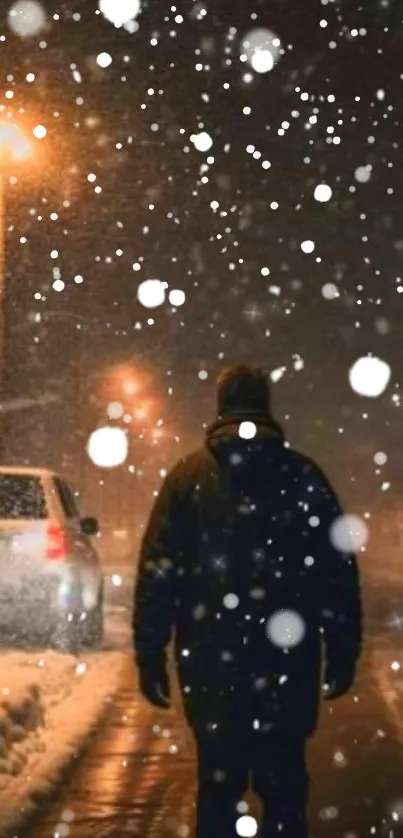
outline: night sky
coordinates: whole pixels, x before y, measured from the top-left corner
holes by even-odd
[[[89,409],[93,375],[112,362],[129,361],[150,373],[172,435],[160,457],[138,443],[129,460],[148,469],[150,490],[158,485],[160,464],[197,445],[214,411],[214,380],[222,366],[236,361],[261,365],[278,380],[272,384],[274,413],[285,425],[291,443],[320,461],[349,502],[358,506],[399,496],[403,474],[401,385],[403,280],[402,177],[403,12],[398,2],[291,0],[144,2],[131,32],[115,27],[98,12],[96,2],[44,3],[47,25],[37,36],[22,38],[11,32],[5,12],[1,21],[2,109],[28,126],[45,125],[48,136],[35,142],[37,163],[9,164],[6,175],[19,178],[7,184],[7,389],[14,397],[56,392],[60,402],[15,415],[10,423],[10,458],[54,465],[65,453],[67,470],[74,470],[74,458],[85,458],[85,437],[102,417],[102,407]],[[353,392],[347,376],[352,363],[371,352],[391,366],[391,382],[379,398],[365,398]],[[264,27],[280,40],[281,48],[272,71],[260,74],[239,59],[246,34]],[[150,311],[136,299],[140,282],[155,277],[186,293],[185,303],[176,309],[168,302]],[[205,130],[213,142],[207,153],[196,149],[190,137]],[[316,185],[330,185],[333,196],[324,204],[313,198]],[[54,310],[86,318],[81,344],[73,316],[52,317]],[[99,68],[96,57],[105,51],[113,58],[109,67]],[[78,411],[76,366],[81,354],[82,378]],[[389,456],[386,465],[377,468],[373,458],[380,450]],[[304,253],[300,244],[308,239],[316,243],[313,253]],[[65,282],[63,292],[54,291],[55,277]]]

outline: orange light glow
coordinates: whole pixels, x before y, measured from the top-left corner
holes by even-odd
[[[138,408],[133,411],[133,415],[135,419],[142,419],[146,418],[147,412],[144,408]]]
[[[6,157],[11,160],[22,160],[31,156],[33,152],[33,148],[32,144],[21,128],[16,123],[8,122],[2,122],[0,125],[0,157]]]
[[[109,366],[102,374],[102,395],[110,403],[120,402],[126,413],[130,413],[137,425],[144,429],[155,423],[160,406],[159,400],[154,397],[155,386],[152,376],[143,366],[139,366],[134,362],[123,362]]]
[[[155,413],[158,406],[157,400],[149,398],[145,399],[142,399],[135,404],[132,411],[134,418],[139,420],[150,419]]]
[[[138,393],[139,389],[143,388],[144,382],[144,376],[133,369],[132,365],[122,363],[111,366],[107,372],[105,384],[107,389],[122,393],[128,396],[132,396]]]
[[[126,395],[133,395],[137,392],[138,386],[138,382],[133,378],[128,378],[124,380],[123,379],[122,386],[123,390]]]

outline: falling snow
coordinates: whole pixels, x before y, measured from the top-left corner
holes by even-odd
[[[377,397],[381,395],[388,385],[391,377],[391,370],[389,365],[384,361],[376,357],[369,356],[359,358],[349,370],[349,379],[351,387],[357,394],[368,397]]]
[[[139,286],[137,292],[137,296],[140,303],[147,308],[156,308],[164,303],[166,294],[166,284],[157,279],[150,279],[142,282]]]
[[[331,199],[332,195],[332,191],[331,187],[325,184],[320,185],[316,186],[314,193],[315,200],[321,203],[326,203]]]
[[[249,31],[241,42],[241,53],[240,60],[244,62],[248,62],[253,70],[259,74],[265,74],[273,69],[279,58],[281,50],[281,43],[278,37],[268,30],[259,28]]]
[[[254,422],[249,421],[245,421],[240,423],[238,432],[240,437],[243,439],[251,439],[255,437],[257,432],[257,428]]]
[[[198,134],[193,134],[190,138],[196,149],[201,152],[206,152],[210,150],[213,145],[213,141],[211,137],[208,133],[204,131]]]
[[[310,240],[306,240],[301,243],[301,249],[304,253],[309,254],[313,252],[315,248],[315,244],[314,241]]]
[[[30,38],[39,34],[46,27],[46,13],[43,4],[34,0],[17,0],[10,8],[8,12],[8,24],[12,32],[21,38]]]
[[[202,441],[213,418],[215,374],[232,361],[263,365],[270,384],[273,413],[284,429],[287,447],[308,453],[335,477],[350,513],[340,515],[324,533],[322,515],[310,486],[300,504],[286,492],[283,517],[302,515],[307,540],[298,555],[302,589],[314,583],[323,559],[314,539],[327,538],[339,563],[348,565],[354,552],[367,575],[378,579],[373,646],[384,632],[375,677],[385,708],[384,730],[402,728],[397,696],[401,680],[401,461],[403,237],[401,226],[402,81],[399,4],[383,0],[352,4],[322,0],[315,10],[291,0],[244,9],[199,1],[180,6],[125,0],[50,4],[36,0],[7,0],[1,34],[3,82],[0,127],[3,168],[4,259],[7,377],[2,409],[11,414],[9,460],[20,465],[53,468],[77,487],[77,495],[102,524],[99,543],[108,557],[107,580],[117,602],[124,596],[127,572],[122,561],[133,564],[151,505],[173,462]],[[230,581],[219,590],[219,617],[235,626],[242,616],[244,601],[261,612],[265,648],[294,653],[306,637],[306,625],[295,603],[270,615],[268,598],[258,578],[240,590]],[[239,421],[229,463],[235,476],[244,474],[249,450],[259,458],[260,423]],[[257,540],[244,560],[258,570],[269,545],[274,584],[286,587],[288,566],[274,539],[266,546]],[[336,738],[325,757],[326,765],[348,776],[351,754],[365,748],[351,728],[352,751]],[[391,791],[375,835],[402,821],[403,809],[400,793]],[[336,786],[315,814],[321,820],[341,824],[344,811]],[[235,832],[244,837],[257,835],[258,823],[240,802]],[[53,835],[65,838],[73,833],[74,810],[59,808]],[[204,629],[212,615],[200,589],[191,620]],[[91,667],[90,657],[72,661],[72,680],[85,687]],[[210,557],[216,579],[223,577],[231,561],[225,551]],[[192,833],[180,815],[168,829],[184,838]],[[166,758],[173,761],[183,746],[166,741]],[[367,702],[363,667],[363,689],[351,698],[351,720],[356,700]],[[220,667],[232,663],[231,651],[219,649]],[[286,693],[290,683],[279,669],[276,685]],[[374,720],[372,743],[387,737]],[[394,632],[399,640],[393,654],[386,642]],[[41,652],[35,671],[50,668]],[[356,838],[343,822],[339,835]],[[119,767],[127,775],[131,762],[122,758]],[[267,678],[255,678],[264,692]],[[168,724],[160,740],[169,740]],[[191,663],[191,648],[182,655]]]
[[[128,452],[128,445],[127,434],[121,429],[117,427],[104,427],[96,430],[92,433],[88,441],[87,448],[87,452],[89,457],[96,466],[103,468],[114,468],[121,464],[126,460]]]
[[[369,535],[368,527],[363,518],[353,514],[347,514],[337,518],[330,529],[330,539],[334,547],[343,552],[356,553],[366,545]]]
[[[140,0],[99,0],[99,8],[104,17],[118,28],[128,24],[137,17],[141,8]]]
[[[296,612],[285,609],[272,615],[267,622],[266,629],[269,640],[276,646],[286,649],[295,647],[301,642],[305,634],[305,626],[302,617]]]
[[[241,838],[252,838],[257,835],[258,829],[258,825],[256,821],[253,817],[247,815],[243,815],[237,820],[236,825],[236,831],[237,835]]]

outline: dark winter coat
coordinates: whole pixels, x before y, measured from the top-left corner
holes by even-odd
[[[332,545],[329,534],[332,523],[343,513],[337,497],[315,463],[285,445],[280,428],[269,420],[258,423],[256,436],[249,440],[239,437],[239,422],[217,422],[208,430],[206,447],[182,459],[167,477],[155,503],[142,545],[134,605],[134,641],[137,666],[150,669],[164,660],[167,645],[175,629],[175,652],[186,715],[194,729],[224,725],[226,721],[248,718],[250,722],[267,729],[276,724],[309,736],[316,728],[321,681],[322,638],[327,658],[339,671],[355,662],[361,651],[362,618],[357,563],[354,554],[341,552]]]

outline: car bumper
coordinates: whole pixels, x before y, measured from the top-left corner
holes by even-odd
[[[57,576],[42,576],[30,579],[21,580],[19,584],[2,586],[0,580],[0,630],[3,635],[23,628],[30,629],[37,634],[46,635],[58,619],[67,613],[78,614],[85,610],[82,585],[76,580]],[[90,599],[87,592],[86,601]]]

